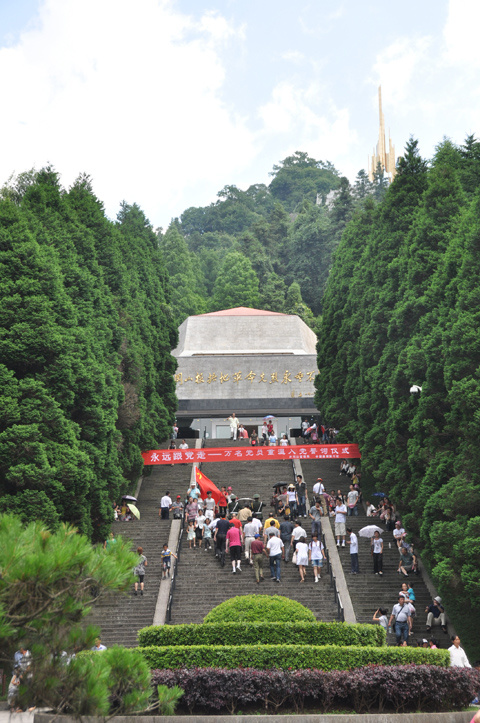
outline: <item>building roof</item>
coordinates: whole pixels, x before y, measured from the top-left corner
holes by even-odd
[[[234,307],[234,308],[212,312],[204,314],[198,315],[204,317],[229,316],[289,316],[286,314],[275,312],[245,307]]]
[[[188,317],[179,327],[179,344],[173,352],[174,357],[211,356],[221,355],[232,356],[273,355],[316,355],[316,335],[298,316],[241,307]]]

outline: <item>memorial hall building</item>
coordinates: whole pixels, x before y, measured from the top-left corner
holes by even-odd
[[[255,429],[260,432],[264,415],[273,415],[275,431],[279,435],[300,427],[302,419],[318,414],[314,402],[314,378],[317,373],[316,334],[297,316],[242,307],[188,317],[179,327],[179,344],[173,352],[178,364],[175,380],[179,403],[177,420],[180,431],[190,428],[197,437],[226,438],[231,435],[227,419],[233,411],[249,432]]]

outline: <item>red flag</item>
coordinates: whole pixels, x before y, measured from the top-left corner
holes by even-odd
[[[210,479],[208,479],[196,466],[195,471],[196,479],[196,483],[200,489],[201,493],[201,498],[204,499],[207,497],[207,491],[212,491],[212,496],[217,505],[221,496],[221,492]]]

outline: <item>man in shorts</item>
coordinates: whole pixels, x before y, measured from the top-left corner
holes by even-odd
[[[171,555],[176,559],[178,558],[174,553],[170,551],[166,542],[163,546],[163,549],[161,553],[162,569],[162,579],[166,579],[167,575],[170,576],[171,560]]]

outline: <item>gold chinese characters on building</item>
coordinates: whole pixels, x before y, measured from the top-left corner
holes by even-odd
[[[299,383],[306,382],[313,383],[315,377],[316,371],[299,372],[292,377],[292,373],[287,369],[283,373],[275,371],[267,372],[255,372],[251,370],[243,377],[240,371],[232,373],[212,372],[208,374],[198,372],[194,374],[186,375],[182,372],[175,374],[174,379],[177,385],[182,385],[190,382],[197,384],[211,384],[238,383],[243,380],[245,380],[251,383],[280,384],[286,384]]]
[[[271,385],[279,385],[287,391],[290,397],[303,397],[313,396],[314,393],[310,386],[314,381],[315,376],[318,372],[311,370],[299,371],[295,374],[287,368],[283,371],[273,370],[257,371],[250,370],[247,374],[241,371],[225,372],[220,370],[207,372],[178,372],[173,376],[178,388],[187,385],[210,385],[211,387],[227,385],[237,385],[241,382],[251,385],[260,384],[272,389]]]

